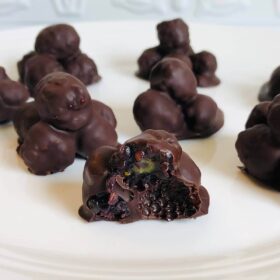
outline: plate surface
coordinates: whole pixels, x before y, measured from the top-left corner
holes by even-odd
[[[87,223],[79,218],[77,211],[81,203],[81,186],[84,161],[77,159],[74,164],[62,173],[40,178],[30,174],[16,153],[16,135],[11,125],[1,126],[0,131],[0,275],[5,275],[5,279],[56,279],[223,279],[275,279],[280,272],[280,194],[262,187],[241,173],[237,167],[240,163],[235,152],[234,145],[238,132],[242,130],[249,113],[256,103],[258,89],[280,62],[280,31],[275,28],[238,27],[190,24],[192,46],[198,51],[205,49],[212,51],[217,55],[219,66],[218,74],[222,81],[220,86],[209,89],[199,89],[200,93],[207,94],[214,98],[225,113],[225,127],[212,137],[204,140],[181,141],[182,148],[193,158],[202,171],[202,183],[209,190],[211,201],[209,215],[193,220],[185,220],[169,222],[147,221],[124,225],[109,222]],[[95,59],[103,79],[99,84],[89,87],[92,97],[105,102],[113,108],[118,121],[118,131],[121,141],[140,133],[132,117],[132,104],[137,95],[149,87],[148,83],[135,77],[137,58],[144,49],[156,45],[155,22],[104,22],[79,24],[75,25],[82,39],[82,50]],[[17,79],[16,62],[33,47],[35,37],[41,26],[1,32],[0,61],[12,78]]]

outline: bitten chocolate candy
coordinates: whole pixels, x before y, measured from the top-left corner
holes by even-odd
[[[271,101],[274,97],[280,93],[280,66],[273,71],[269,81],[264,84],[263,85],[260,90],[259,95],[258,94],[259,101]]]
[[[13,120],[14,116],[15,113],[20,106],[26,102],[29,97],[29,93],[26,87],[20,83],[15,81],[10,80],[10,79],[7,75],[4,68],[0,66],[0,123],[5,123],[10,121]]]
[[[84,171],[83,196],[83,204],[79,211],[81,217],[91,222],[100,220],[115,221],[122,223],[128,223],[143,219],[157,219],[170,221],[175,219],[194,218],[208,213],[209,197],[207,190],[201,186],[200,178],[201,178],[200,170],[187,154],[183,152],[175,137],[165,131],[155,130],[148,130],[127,141],[119,147],[101,147],[92,154],[87,161]]]
[[[19,144],[18,151],[30,171],[38,175],[45,175],[57,172],[62,171],[73,162],[76,154],[86,158],[96,149],[103,145],[112,146],[117,146],[116,119],[111,109],[103,103],[92,100],[84,84],[72,75],[62,72],[54,72],[42,78],[35,88],[35,102],[31,102],[23,105],[17,110],[14,120],[14,125],[19,137]]]
[[[244,170],[249,174],[258,179],[270,185],[279,190],[280,188],[280,127],[279,123],[280,117],[280,95],[277,95],[272,101],[262,102],[254,107],[250,115],[246,124],[246,129],[239,133],[236,145],[238,155],[241,161],[245,166]]]
[[[137,62],[138,64],[138,70],[137,74],[140,78],[149,79],[150,73],[155,65],[162,59],[169,57],[180,59],[186,63],[192,70],[197,80],[197,85],[203,87],[219,85],[220,81],[215,73],[217,69],[217,61],[214,55],[206,50],[195,54],[190,44],[188,25],[181,19],[175,19],[173,20],[161,22],[157,26],[158,37],[160,42],[159,46],[147,49],[142,53]]]
[[[71,26],[67,24],[58,24],[56,25],[48,26],[41,31],[38,35],[35,42],[35,50],[39,53],[48,54],[52,55],[58,59],[64,59],[72,56],[76,54],[79,50],[80,38],[78,34],[75,29]]]
[[[135,119],[141,130],[152,129],[161,129],[175,134],[178,139],[182,139],[206,137],[218,131],[223,126],[224,120],[223,112],[218,107],[214,100],[207,96],[197,93],[196,86],[196,80],[189,66],[184,62],[175,58],[163,58],[153,69],[150,76],[150,82],[151,88],[138,96],[134,103],[133,111]]]

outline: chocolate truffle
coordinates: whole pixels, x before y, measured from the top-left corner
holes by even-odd
[[[39,53],[46,54],[50,54],[59,59],[64,59],[72,56],[76,54],[79,50],[80,38],[78,34],[75,29],[71,26],[66,24],[58,24],[56,25],[48,26],[41,31],[38,35],[35,42],[35,50]]]
[[[133,111],[135,119],[141,130],[152,129],[161,129],[175,134],[178,139],[198,138],[207,137],[216,132],[223,126],[224,118],[222,111],[218,107],[214,100],[207,96],[197,93],[196,86],[196,80],[189,66],[184,62],[175,58],[163,58],[153,69],[150,76],[150,82],[151,88],[138,96],[134,103]]]
[[[0,66],[0,123],[5,123],[10,121],[13,120],[15,112],[20,106],[26,102],[29,97],[29,93],[25,86],[18,82],[10,80],[6,73],[4,68]]]
[[[280,66],[273,71],[269,81],[264,84],[263,85],[260,90],[259,95],[258,94],[259,101],[271,101],[274,97],[280,93]]]
[[[171,221],[175,219],[194,218],[208,213],[209,197],[207,190],[200,183],[201,174],[199,169],[189,156],[183,152],[175,137],[165,131],[157,130],[148,130],[117,147],[108,147],[104,146],[97,149],[88,159],[84,171],[83,196],[83,204],[79,211],[80,216],[90,222],[99,220],[114,221],[122,223],[128,223],[143,219],[154,219]]]
[[[198,86],[202,87],[206,87],[215,86],[219,84],[221,80],[217,77],[215,73],[217,69],[217,61],[215,56],[209,52],[205,51],[196,54],[194,54],[190,56],[192,63],[193,68],[192,68],[197,80]]]
[[[19,143],[18,152],[31,172],[38,175],[45,175],[57,172],[62,171],[73,162],[76,155],[86,158],[96,149],[103,145],[112,146],[117,146],[116,121],[115,117],[111,109],[107,106],[99,101],[91,100],[90,96],[85,86],[80,80],[69,74],[62,72],[54,72],[43,77],[35,88],[35,101],[28,103],[22,105],[17,111],[14,118],[14,123],[15,129],[19,137]]]
[[[25,62],[23,57],[22,64],[23,68],[21,68],[23,81],[24,83],[29,89],[32,95],[33,97],[34,95],[34,89],[38,82],[45,76],[50,73],[54,72],[63,71],[63,69],[62,65],[58,62],[56,60],[54,57],[46,54],[35,54],[31,55],[31,53],[29,58],[26,58]]]
[[[88,55],[82,53],[78,53],[78,54],[66,60],[62,61],[65,71],[81,80],[85,85],[87,85],[98,82],[101,78],[98,74],[97,67],[93,60],[87,56]]]
[[[35,102],[41,120],[45,121],[59,129],[62,129],[74,131],[80,129],[88,123],[91,117],[91,98],[84,84],[80,80],[69,74],[61,72],[57,72],[56,75],[46,75],[38,84],[35,90],[36,91]]]
[[[141,78],[148,80],[149,78],[150,72],[153,67],[161,60],[163,56],[160,53],[157,46],[153,48],[150,48],[144,51],[138,59],[137,61],[139,70],[138,69],[137,75]]]
[[[189,29],[186,23],[181,19],[176,19],[168,21],[164,21],[158,24],[157,27],[158,38],[160,43],[159,47],[163,53],[167,54],[173,52],[173,50],[179,49],[188,50],[190,44],[189,33]]]
[[[202,87],[218,85],[220,82],[219,78],[215,74],[217,67],[217,62],[215,56],[209,52],[205,51],[195,54],[191,46],[190,47],[189,30],[187,24],[181,19],[173,19],[175,20],[166,21],[159,23],[157,26],[158,37],[160,42],[159,46],[147,49],[141,55],[138,60],[138,70],[137,75],[144,79],[149,79],[150,73],[155,65],[162,59],[169,57],[180,59],[186,63],[192,70],[197,80],[197,85]]]
[[[280,186],[280,127],[279,123],[280,115],[280,95],[277,95],[272,101],[262,102],[255,106],[248,119],[245,130],[239,133],[236,145],[239,158],[244,165],[244,169],[247,173],[261,181],[279,190]]]

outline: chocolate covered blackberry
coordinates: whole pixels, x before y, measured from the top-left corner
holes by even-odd
[[[138,96],[134,103],[133,111],[135,120],[142,131],[148,129],[161,129],[175,134],[178,139],[182,139],[208,137],[219,130],[223,126],[224,120],[223,112],[218,107],[214,100],[207,96],[197,93],[196,86],[196,79],[188,65],[181,60],[174,58],[163,58],[153,69],[150,75],[150,82],[151,88]]]
[[[149,130],[127,141],[119,147],[101,147],[94,152],[87,161],[84,171],[83,196],[83,204],[79,211],[80,215],[88,221],[96,221],[100,220],[115,221],[122,223],[128,223],[143,219],[153,219],[170,221],[175,219],[194,218],[208,213],[209,197],[207,190],[201,186],[199,169],[187,154],[183,152],[175,137],[165,131]]]
[[[20,83],[15,81],[10,80],[10,79],[7,75],[4,68],[0,66],[0,123],[5,123],[13,120],[14,116],[15,113],[20,106],[26,102],[29,97],[29,93],[26,87]]]
[[[35,88],[35,101],[24,104],[18,109],[14,117],[14,125],[19,138],[18,152],[31,172],[38,175],[45,175],[62,171],[73,162],[76,155],[86,158],[96,149],[103,145],[112,146],[117,146],[116,121],[115,117],[111,109],[103,103],[91,99],[89,94],[85,86],[80,80],[69,74],[62,72],[54,72],[42,78]]]
[[[280,93],[280,66],[276,68],[271,75],[270,80],[263,84],[259,92],[259,96],[258,94],[259,101],[271,101],[274,97]]]
[[[206,87],[215,86],[219,84],[221,80],[217,77],[215,73],[217,69],[217,61],[215,56],[211,53],[206,51],[202,51],[202,52],[197,53],[190,56],[192,63],[192,69],[196,77],[198,86],[201,87]]]
[[[246,124],[246,129],[239,133],[236,143],[236,147],[240,160],[244,165],[244,169],[247,173],[261,181],[279,190],[280,182],[280,127],[279,123],[280,115],[280,95],[277,95],[272,101],[262,102],[254,107],[250,115]]]
[[[71,26],[67,24],[55,24],[57,25],[52,25],[45,28],[38,34],[35,43],[35,50],[39,53],[46,54],[50,54],[59,59],[64,59],[72,56],[76,54],[79,50],[80,38],[76,30]]]
[[[62,62],[66,72],[76,77],[82,81],[85,85],[87,85],[98,82],[101,78],[98,73],[97,67],[93,60],[85,54],[83,53],[78,53],[77,55],[70,57],[70,58],[63,61]]]
[[[207,51],[203,51],[199,53],[195,53],[190,45],[189,30],[188,25],[181,19],[176,19],[162,22],[157,25],[157,31],[160,44],[156,47],[150,48],[144,51],[138,60],[138,70],[137,75],[142,78],[148,80],[150,76],[150,73],[155,65],[162,59],[169,57],[180,59],[186,63],[192,70],[197,80],[197,85],[202,87],[218,85],[221,82],[215,73],[217,69],[217,61],[214,55]]]
[[[33,97],[34,95],[34,89],[37,84],[42,78],[48,74],[55,72],[59,72],[64,71],[63,67],[62,66],[54,57],[47,54],[30,54],[29,58],[27,57],[25,62],[23,58],[21,72],[22,70],[21,75],[23,79],[23,83],[28,87],[32,95]]]

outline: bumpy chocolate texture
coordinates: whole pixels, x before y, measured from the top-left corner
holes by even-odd
[[[98,220],[117,221],[124,224],[142,219],[161,219],[169,221],[176,219],[189,218],[194,218],[208,213],[209,197],[207,190],[200,184],[201,174],[199,169],[189,156],[183,152],[175,137],[167,132],[160,130],[147,130],[141,134],[127,141],[119,147],[101,147],[92,154],[87,161],[84,171],[83,194],[83,204],[79,211],[80,216],[89,222]]]
[[[271,101],[274,97],[280,93],[280,66],[273,71],[269,81],[264,84],[261,88],[258,97],[260,102],[261,101]]]
[[[153,69],[150,76],[150,89],[139,95],[135,101],[133,109],[134,117],[141,130],[152,129],[161,129],[175,134],[178,139],[198,138],[209,136],[219,130],[223,125],[224,119],[222,111],[218,107],[214,100],[207,96],[198,93],[196,88],[197,84],[196,80],[192,72],[185,62],[176,58],[163,58]]]
[[[20,106],[26,102],[29,97],[29,93],[26,87],[20,83],[15,81],[12,81],[7,75],[4,68],[0,66],[0,124],[8,122],[13,120],[15,112]]]
[[[241,161],[245,166],[244,170],[254,177],[280,190],[280,110],[280,95],[278,95],[271,101],[264,101],[254,107],[247,121],[245,130],[239,133],[236,145],[238,155]]]
[[[116,120],[112,111],[109,107],[98,101],[92,100],[84,84],[72,75],[62,72],[55,72],[45,76],[37,85],[34,92],[35,101],[22,105],[17,111],[14,118],[14,125],[19,138],[19,143],[18,152],[31,172],[38,175],[45,175],[57,172],[62,171],[74,161],[76,155],[86,158],[92,152],[100,146],[105,145],[114,146],[118,145],[117,141],[116,126]]]
[[[72,26],[65,24],[56,24],[48,27],[42,30],[38,35],[35,42],[35,51],[32,51],[25,55],[18,63],[18,69],[20,80],[28,86],[32,94],[37,83],[46,75],[53,72],[61,71],[65,71],[81,80],[84,84],[88,85],[99,81],[100,79],[96,65],[93,60],[79,50],[80,38],[77,32]]]
[[[158,38],[160,43],[158,46],[145,50],[139,58],[138,61],[138,76],[144,79],[149,79],[152,68],[162,59],[166,57],[175,57],[182,60],[187,63],[192,70],[197,80],[198,86],[205,87],[218,85],[221,82],[215,73],[217,69],[217,62],[215,56],[209,52],[203,51],[195,54],[190,45],[189,33],[189,29],[186,23],[181,19],[176,19],[162,22],[157,25]]]

